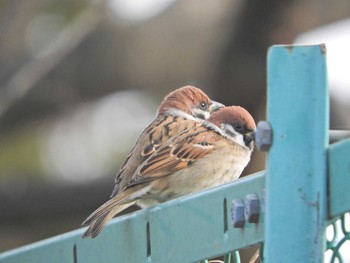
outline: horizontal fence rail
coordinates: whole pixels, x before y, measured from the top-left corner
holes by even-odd
[[[265,183],[265,173],[261,172],[256,174],[243,178],[234,183],[229,184],[200,193],[173,200],[152,208],[138,211],[132,214],[119,217],[111,222],[102,233],[95,239],[80,239],[85,229],[74,231],[1,254],[0,262],[4,263],[33,262],[70,262],[74,263],[79,262],[160,262],[192,262],[218,255],[224,254],[236,249],[258,243],[263,241],[263,216],[259,217],[258,223],[244,222],[244,228],[234,228],[231,219],[231,204],[233,200],[240,200],[245,201],[253,194],[263,199]]]
[[[342,214],[350,210],[350,138],[330,145],[328,151],[329,191],[329,218],[333,218]]]

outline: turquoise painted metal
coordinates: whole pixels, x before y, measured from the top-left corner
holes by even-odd
[[[192,262],[231,252],[236,249],[258,243],[263,240],[263,216],[259,218],[259,223],[246,223],[244,229],[232,228],[230,220],[230,212],[231,200],[240,198],[244,199],[246,195],[254,193],[262,197],[265,184],[265,172],[260,173],[243,178],[234,183],[229,184],[201,193],[177,199],[147,210],[142,210],[129,215],[119,217],[109,224],[103,232],[96,239],[80,239],[85,229],[81,229],[1,254],[0,263],[37,262],[82,262],[86,263],[93,262],[153,262],[164,263]]]
[[[329,217],[332,218],[340,215],[350,210],[350,139],[347,139],[331,145],[330,144],[328,156],[329,174],[329,183],[330,205]]]
[[[327,206],[326,201],[327,164],[326,159],[328,140],[329,106],[326,73],[325,48],[322,44],[315,46],[275,46],[270,49],[268,55],[268,119],[273,129],[273,142],[268,154],[266,185],[267,190],[266,201],[265,233],[264,260],[269,263],[280,262],[322,262],[326,244],[324,235]]]

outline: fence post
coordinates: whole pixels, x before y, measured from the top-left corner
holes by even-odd
[[[325,50],[325,45],[317,45],[313,46],[275,46],[270,49],[268,55],[268,106],[267,115],[273,131],[273,142],[268,154],[266,186],[266,205],[264,258],[267,263],[280,262],[323,262],[325,243],[324,233],[327,207],[326,202],[326,149],[328,144],[329,112],[329,102],[326,73]]]

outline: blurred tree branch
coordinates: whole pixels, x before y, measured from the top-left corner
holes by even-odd
[[[106,0],[100,0],[88,6],[86,10],[81,13],[77,18],[58,34],[56,38],[51,41],[51,43],[31,60],[24,64],[10,79],[0,91],[0,117],[18,100],[24,96],[47,74],[84,40],[100,23],[104,17],[105,14]]]

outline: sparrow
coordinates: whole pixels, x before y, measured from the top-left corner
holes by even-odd
[[[224,184],[237,179],[249,162],[253,148],[254,135],[256,127],[254,119],[244,108],[237,106],[223,108],[212,114],[208,121],[200,122],[187,119],[178,120],[180,126],[187,126],[187,129],[170,138],[157,148],[140,164],[134,169],[132,175],[128,175],[127,179],[116,185],[117,190],[109,201],[104,204],[88,217],[83,224],[91,224],[82,237],[95,237],[101,232],[105,225],[109,221],[118,213],[133,204],[137,204],[142,208],[146,208],[180,196],[193,193]]]
[[[223,104],[213,101],[201,90],[193,86],[185,86],[172,92],[165,97],[158,109],[156,118],[141,134],[134,147],[131,151],[122,165],[120,170],[117,175],[115,181],[115,186],[110,199],[106,204],[101,206],[84,221],[82,225],[90,224],[89,229],[84,233],[83,237],[94,237],[98,235],[105,225],[113,216],[136,202],[121,203],[111,210],[100,213],[109,201],[119,199],[122,194],[134,184],[134,177],[138,170],[147,159],[151,156],[165,143],[197,123],[202,123],[209,118],[211,114],[220,108],[224,107]]]

